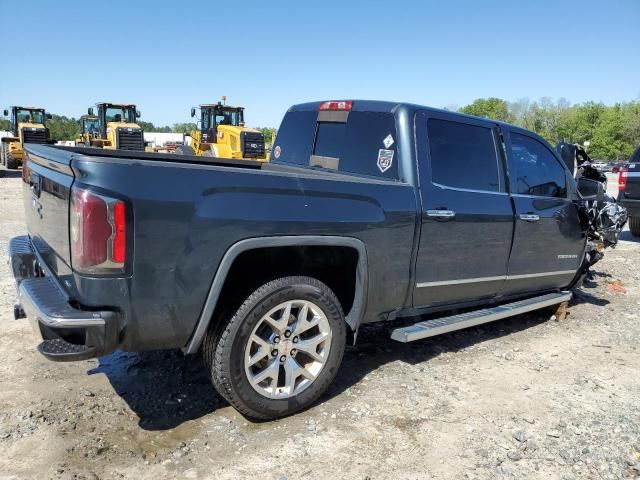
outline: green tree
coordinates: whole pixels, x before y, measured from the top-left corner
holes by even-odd
[[[277,131],[275,128],[265,127],[258,127],[258,131],[259,130],[263,133],[266,145],[270,145],[274,142]]]
[[[189,133],[194,130],[197,129],[197,125],[194,123],[175,123],[173,126],[172,131],[178,133]]]
[[[481,117],[491,118],[491,119],[508,122],[512,122],[514,118],[509,110],[509,106],[507,102],[501,99],[494,97],[484,99],[482,98],[476,100],[472,103],[460,109],[460,112]]]
[[[53,114],[51,119],[47,120],[45,125],[49,128],[50,138],[55,141],[74,140],[79,135],[80,129],[79,121],[74,118],[70,118]]]

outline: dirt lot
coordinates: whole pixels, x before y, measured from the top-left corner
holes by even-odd
[[[349,349],[337,381],[317,406],[293,417],[261,425],[248,422],[218,397],[209,383],[199,357],[186,358],[177,352],[138,354],[119,353],[81,363],[59,364],[48,362],[35,351],[37,340],[26,320],[13,321],[14,286],[4,259],[0,269],[0,479],[29,478],[78,479],[117,478],[212,478],[310,479],[529,478],[640,478],[640,243],[626,231],[621,244],[596,266],[595,278],[576,293],[567,319],[559,322],[549,318],[549,312],[539,312],[405,346],[388,340],[387,324],[363,328],[358,346]],[[6,258],[8,238],[24,233],[19,177],[0,178],[0,257]]]

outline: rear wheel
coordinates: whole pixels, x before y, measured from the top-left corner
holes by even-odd
[[[204,340],[204,358],[216,390],[243,415],[256,420],[268,420],[292,414],[309,406],[325,391],[336,375],[343,356],[346,338],[346,325],[340,303],[334,293],[323,283],[313,278],[298,276],[277,279],[263,285],[251,294],[230,318],[209,331]]]
[[[636,216],[632,216],[634,217],[629,217],[629,226],[631,233],[635,236],[640,236],[640,217]]]

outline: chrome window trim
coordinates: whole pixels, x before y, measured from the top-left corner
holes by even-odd
[[[464,284],[471,283],[476,283],[505,280],[515,280],[548,276],[575,275],[576,270],[563,270],[559,271],[554,271],[526,274],[482,277],[463,279],[429,282],[420,282],[415,285],[418,288]]]
[[[476,193],[483,193],[497,195],[506,195],[504,196],[510,195],[506,192],[500,191],[478,190],[472,189],[467,189],[449,186],[441,184],[434,182],[430,182],[435,186],[445,189],[465,192]]]

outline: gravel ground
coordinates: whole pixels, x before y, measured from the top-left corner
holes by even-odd
[[[625,231],[620,245],[596,266],[594,279],[577,292],[565,320],[556,322],[545,310],[407,345],[388,341],[388,324],[363,328],[357,347],[349,348],[336,382],[318,405],[291,418],[260,424],[248,422],[217,396],[207,379],[199,357],[183,357],[178,351],[140,354],[117,353],[94,360],[68,364],[49,363],[34,350],[38,342],[27,321],[13,321],[14,284],[4,259],[0,267],[0,479],[35,478],[69,479],[256,478],[266,479],[343,478],[356,479],[485,478],[594,479],[640,478],[640,315],[640,243]],[[20,178],[14,175],[0,178],[0,257],[6,258],[8,238],[24,233]]]

